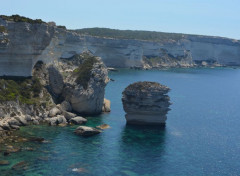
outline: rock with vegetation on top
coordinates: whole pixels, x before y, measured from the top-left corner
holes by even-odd
[[[159,125],[164,125],[167,118],[167,114],[170,109],[169,108],[170,104],[170,99],[168,95],[166,94],[168,93],[170,89],[168,87],[155,82],[135,82],[137,83],[130,84],[123,92],[122,103],[123,101],[123,107],[126,113],[126,115],[125,116],[128,124]]]
[[[86,137],[92,136],[97,134],[101,133],[101,130],[96,129],[96,128],[84,126],[80,126],[75,130],[75,134]]]
[[[104,100],[105,88],[109,80],[108,76],[108,72],[106,67],[103,63],[100,58],[93,56],[89,53],[83,53],[81,56],[83,60],[79,67],[74,70],[68,77],[63,81],[66,82],[65,87],[63,92],[63,96],[66,101],[70,102],[73,110],[81,114],[98,114],[102,112],[102,108]]]

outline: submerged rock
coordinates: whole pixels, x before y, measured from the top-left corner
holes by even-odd
[[[102,129],[106,129],[111,128],[108,124],[103,124],[96,127],[97,128]]]
[[[0,166],[3,165],[1,166],[5,165],[9,165],[10,163],[10,162],[6,160],[2,160],[1,162],[0,160]]]
[[[31,137],[27,140],[34,142],[43,142],[45,139],[41,137]]]
[[[27,162],[23,161],[20,162],[12,166],[13,171],[14,170],[21,171],[27,170],[29,165]]]
[[[102,131],[92,127],[83,126],[79,126],[75,131],[75,134],[86,137],[92,136],[98,134],[102,132]]]
[[[126,113],[126,115],[125,116],[128,124],[159,125],[164,125],[167,118],[166,116],[169,110],[170,103],[170,99],[168,95],[166,95],[169,91],[170,89],[168,87],[155,82],[137,82],[128,86],[123,92],[122,103],[123,101],[123,107]]]

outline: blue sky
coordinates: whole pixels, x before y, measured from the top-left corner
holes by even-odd
[[[117,29],[145,30],[197,34],[229,37],[231,38],[240,39],[240,0],[39,0],[0,0],[0,14],[8,15],[17,14],[33,18],[39,18],[45,21],[54,21],[59,25],[64,25],[70,29],[74,29],[90,27],[105,27]]]

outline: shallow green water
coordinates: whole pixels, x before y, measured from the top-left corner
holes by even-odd
[[[240,113],[239,109],[240,105],[240,69],[218,68],[214,69],[175,69],[163,71],[143,71],[125,70],[110,73],[110,77],[116,81],[110,82],[106,90],[106,98],[110,99],[112,104],[112,112],[96,117],[88,117],[88,121],[87,125],[94,126],[105,123],[109,124],[112,128],[106,130],[99,135],[88,138],[79,137],[72,134],[76,126],[64,127],[32,126],[21,128],[17,135],[28,136],[36,136],[43,137],[50,142],[41,144],[30,142],[19,144],[35,149],[35,151],[23,151],[6,156],[0,156],[0,160],[7,160],[12,163],[8,166],[0,166],[0,175],[21,175],[36,176],[45,175],[49,176],[64,175],[102,175],[106,176],[115,175],[135,176],[139,175],[148,176],[203,176],[207,175],[212,176],[231,176],[240,175]],[[171,98],[172,105],[168,117],[167,124],[165,128],[134,127],[125,125],[124,113],[121,102],[121,93],[126,86],[130,83],[142,80],[157,81],[168,86],[172,89],[169,94]],[[21,160],[27,162],[27,171],[15,171],[10,168]],[[80,168],[80,172],[75,172],[76,168]]]

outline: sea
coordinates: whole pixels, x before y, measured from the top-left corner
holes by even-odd
[[[139,70],[121,69],[117,72],[109,72],[109,76],[113,81],[109,82],[106,88],[105,97],[111,101],[111,112],[95,116],[85,117],[89,120],[86,125],[93,127],[103,124],[108,124],[111,128],[104,130],[101,134],[86,138],[73,134],[77,126],[55,127],[44,125],[22,127],[15,135],[27,138],[32,136],[44,138],[46,142],[42,143],[32,142],[22,142],[13,144],[25,149],[32,149],[20,151],[4,157],[0,150],[0,160],[7,160],[11,164],[4,166],[0,166],[0,176],[22,175],[27,176],[76,176],[80,175],[87,176],[240,176],[240,69],[228,68],[179,68],[177,69],[155,70]],[[168,113],[165,127],[149,126],[132,126],[126,125],[125,114],[123,108],[121,99],[123,90],[130,84],[138,81],[155,81],[167,86],[172,90],[168,93],[172,104]],[[15,164],[23,162],[25,166],[18,169],[12,169]]]

